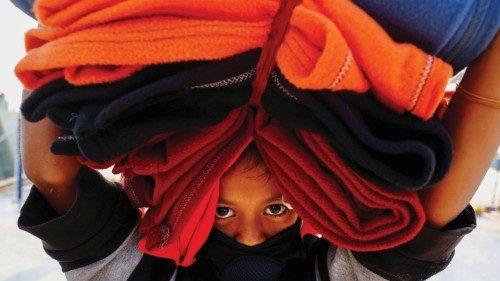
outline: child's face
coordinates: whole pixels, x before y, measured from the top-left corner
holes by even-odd
[[[220,193],[214,226],[219,230],[236,240],[240,243],[249,246],[257,245],[292,225],[295,223],[298,217],[296,213],[285,205],[282,195],[276,187],[273,179],[266,176],[266,168],[264,164],[253,168],[249,170],[245,168],[245,164],[237,163],[222,177],[220,185]]]

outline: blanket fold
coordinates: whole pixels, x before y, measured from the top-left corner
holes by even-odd
[[[132,162],[124,182],[124,188],[133,202],[139,207],[149,207],[139,227],[141,238],[138,246],[145,252],[152,255],[172,259],[179,265],[188,266],[194,262],[194,256],[206,239],[212,227],[215,216],[215,210],[218,200],[219,180],[225,171],[231,167],[245,148],[250,143],[252,134],[252,120],[247,113],[247,109],[243,107],[230,118],[225,120],[234,130],[226,134],[223,138],[217,137],[217,130],[210,130],[211,139],[215,142],[217,146],[197,148],[203,144],[193,144],[189,146],[197,145],[195,149],[187,149],[183,138],[169,140],[167,138],[167,160],[179,158],[185,159],[169,168],[162,165],[154,165],[158,156],[151,154],[138,152],[135,157],[142,157],[138,169],[153,175],[143,176],[134,174],[135,168]],[[199,139],[206,136],[207,131],[200,131],[195,137]],[[181,146],[177,149],[170,146]],[[153,155],[153,160],[147,157]],[[145,167],[149,163],[153,164]]]
[[[365,181],[347,168],[328,145],[317,136],[304,134],[299,138],[289,129],[281,126],[272,120],[268,120],[262,112],[256,119],[256,143],[284,195],[290,202],[299,215],[328,240],[341,247],[361,251],[372,251],[391,247],[416,234],[422,225],[425,219],[417,194],[413,192],[399,193],[392,193]],[[306,147],[300,143],[299,139],[306,143]],[[308,202],[314,202],[312,207]],[[369,209],[369,213],[363,211]]]
[[[425,217],[416,192],[408,191],[394,193],[364,180],[346,166],[322,137],[313,133],[287,128],[268,116],[262,108],[255,110],[245,106],[234,111],[222,122],[214,126],[190,131],[185,136],[182,132],[160,135],[155,140],[138,148],[117,163],[114,171],[124,173],[124,189],[137,207],[148,207],[140,226],[140,248],[148,254],[172,259],[181,265],[190,265],[194,260],[195,254],[205,240],[212,226],[218,197],[219,179],[236,160],[250,142],[255,141],[280,189],[303,220],[335,245],[358,251],[372,251],[390,248],[402,244],[416,235],[423,225]]]
[[[500,26],[500,2],[493,0],[461,0],[458,6],[456,0],[444,0],[436,2],[428,2],[397,0],[382,0],[378,1],[366,0],[353,0],[353,2],[369,14],[398,42],[406,42],[414,44],[430,54],[435,55],[451,65],[456,73],[466,67],[484,51],[491,42]],[[54,1],[40,1],[38,5],[38,19],[42,25],[63,28],[77,21],[82,25],[89,22],[92,14],[102,7],[91,1],[59,1],[50,3]],[[33,9],[34,0],[9,0],[25,13],[34,18]],[[212,15],[219,17],[218,11],[209,6],[203,6],[197,5],[208,12],[205,17]],[[254,6],[245,6],[246,14],[240,14],[243,16],[256,17]],[[159,7],[151,7],[152,3],[148,3],[150,13],[157,12]],[[125,9],[126,4],[122,4],[122,13],[131,11]],[[182,6],[174,6],[169,9],[187,8]],[[246,5],[247,2],[233,2],[239,5]],[[107,0],[103,5],[113,7]],[[270,1],[268,5],[272,9],[275,4]],[[204,1],[204,4],[211,5],[210,1]],[[114,5],[127,1],[116,1]]]
[[[252,49],[262,47],[269,31],[272,18],[278,7],[277,1],[253,1],[250,16],[243,16],[232,8],[236,4],[221,0],[213,0],[209,10],[220,16],[215,19],[207,19],[206,12],[192,1],[150,1],[155,9],[144,9],[142,1],[113,2],[96,4],[80,1],[71,9],[80,10],[85,16],[79,20],[75,15],[63,16],[64,28],[46,27],[31,30],[26,35],[26,45],[29,53],[16,67],[16,74],[27,88],[34,89],[61,77],[76,85],[109,82],[126,78],[146,65],[195,60],[211,60],[225,58]],[[439,59],[426,54],[413,45],[397,43],[371,18],[351,1],[345,0],[328,1],[320,0],[306,0],[294,9],[287,33],[277,55],[277,63],[286,78],[298,88],[320,90],[348,90],[364,92],[371,87],[379,100],[394,111],[401,113],[407,111],[423,119],[430,119],[442,98],[447,81],[451,74],[451,67]],[[50,1],[37,1],[39,7],[52,7],[55,13],[62,7]]]
[[[399,115],[389,110],[377,101],[371,93],[362,95],[346,91],[334,94],[324,91],[306,91],[295,88],[276,70],[272,74],[268,88],[262,99],[262,104],[269,115],[290,127],[314,132],[326,138],[331,146],[350,167],[371,181],[390,188],[422,188],[433,184],[441,180],[448,170],[451,161],[452,147],[451,140],[445,129],[437,118],[433,118],[427,121],[423,121],[409,114]]]
[[[113,172],[123,174],[123,188],[133,204],[144,212],[139,225],[139,249],[148,254],[173,260],[182,267],[191,265],[213,226],[221,178],[251,142],[255,143],[278,187],[305,223],[335,245],[353,251],[378,251],[392,248],[411,240],[425,224],[425,215],[416,190],[438,182],[447,171],[451,160],[451,140],[434,114],[444,95],[444,88],[452,72],[451,65],[411,44],[396,41],[377,21],[350,0],[304,0],[293,9],[283,40],[276,53],[276,64],[262,96],[252,100],[252,83],[256,74],[256,65],[262,52],[266,55],[270,49],[260,50],[277,34],[270,34],[280,4],[278,0],[235,1],[217,0],[198,1],[120,0],[36,0],[34,11],[43,26],[26,32],[27,55],[16,66],[16,74],[26,87],[35,90],[23,103],[22,112],[28,121],[35,122],[47,117],[68,133],[53,142],[51,149],[55,154],[76,155],[82,164],[99,169],[113,166]]]

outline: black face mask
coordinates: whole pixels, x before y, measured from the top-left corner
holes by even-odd
[[[239,280],[244,281],[249,280],[277,280],[286,264],[294,260],[301,260],[306,258],[307,252],[306,248],[300,235],[301,220],[299,218],[296,223],[262,243],[254,246],[247,246],[240,243],[229,236],[214,228],[211,232],[208,239],[200,250],[197,255],[197,262],[192,266],[191,274],[192,280],[218,280],[227,281]],[[200,278],[200,274],[204,274],[204,278]]]

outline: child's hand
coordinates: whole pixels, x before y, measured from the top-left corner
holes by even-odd
[[[26,175],[34,184],[44,197],[59,214],[64,214],[71,206],[76,196],[76,188],[74,184],[81,165],[79,163],[75,157],[67,156],[59,156],[55,155],[50,152],[50,147],[53,141],[62,135],[62,131],[46,118],[38,122],[32,123],[22,120],[22,133],[21,137],[22,147],[21,151],[24,168]],[[26,91],[23,94],[23,99],[30,93]]]

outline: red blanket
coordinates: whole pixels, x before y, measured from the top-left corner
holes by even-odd
[[[139,148],[125,157],[116,160],[115,172],[125,172],[124,188],[135,206],[148,208],[140,224],[140,248],[148,254],[173,259],[178,264],[186,266],[194,262],[194,256],[207,237],[213,224],[218,197],[219,181],[225,171],[235,163],[241,153],[251,141],[255,142],[279,188],[303,221],[337,246],[356,251],[371,251],[392,248],[412,239],[423,226],[425,217],[417,192],[394,193],[364,180],[345,165],[322,137],[309,132],[288,129],[266,115],[261,108],[256,112],[246,106],[233,111],[221,124],[207,128],[158,136],[155,140]]]

